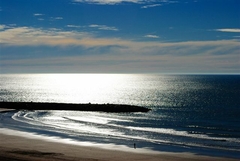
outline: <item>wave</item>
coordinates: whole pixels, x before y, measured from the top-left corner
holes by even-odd
[[[92,137],[104,139],[116,140],[124,140],[124,142],[133,141],[139,141],[152,143],[158,145],[163,144],[179,146],[183,146],[206,147],[210,148],[221,149],[236,150],[235,146],[239,145],[240,140],[236,138],[218,137],[211,137],[207,135],[203,134],[194,134],[187,131],[179,131],[174,129],[168,128],[143,127],[135,126],[130,126],[126,124],[131,123],[139,124],[131,120],[126,117],[122,116],[108,116],[107,118],[105,114],[97,113],[86,113],[89,115],[82,114],[79,116],[76,115],[71,117],[72,113],[66,112],[67,113],[61,112],[61,114],[54,111],[18,111],[17,113],[13,114],[12,118],[17,121],[29,124],[33,126],[37,126],[39,130],[44,126],[44,130],[48,130],[73,136]],[[126,125],[122,125],[123,122]]]
[[[83,124],[87,124],[91,123],[92,126],[101,127],[103,127],[103,124],[106,129],[113,128],[118,128],[119,131],[121,131],[120,129],[134,130],[136,131],[145,132],[149,132],[159,134],[168,135],[172,135],[172,137],[177,136],[188,137],[200,139],[204,139],[218,141],[227,141],[232,142],[236,141],[240,143],[240,140],[232,139],[233,138],[219,137],[209,137],[208,135],[200,134],[189,133],[188,131],[178,131],[173,129],[165,128],[160,128],[144,127],[140,127],[126,126],[114,124],[106,124],[110,122],[104,121],[88,118],[70,117],[64,117],[62,118],[68,119],[72,121]],[[153,141],[156,142],[156,140]],[[101,117],[96,117],[99,118]],[[115,120],[117,120],[116,118]]]

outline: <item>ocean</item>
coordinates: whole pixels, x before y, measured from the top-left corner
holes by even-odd
[[[222,156],[227,157],[240,158],[240,75],[171,75],[149,74],[12,74],[2,74],[0,77],[0,101],[19,102],[45,102],[72,103],[125,104],[142,106],[152,109],[147,113],[116,113],[69,111],[14,111],[6,113],[0,113],[0,130],[9,129],[28,132],[43,136],[58,137],[78,142],[84,142],[102,146],[111,144],[117,147],[125,146],[132,149],[135,142],[136,147],[153,151],[166,152],[190,152],[201,155]]]

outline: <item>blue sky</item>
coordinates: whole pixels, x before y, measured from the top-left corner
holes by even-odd
[[[0,73],[240,73],[240,0],[0,0]]]

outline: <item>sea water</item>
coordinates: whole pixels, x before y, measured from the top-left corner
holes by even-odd
[[[199,154],[240,158],[240,75],[168,75],[146,74],[29,74],[0,75],[0,101],[47,102],[78,103],[97,103],[102,104],[107,103],[136,105],[146,107],[152,110],[147,113],[116,113],[69,111],[15,111],[8,113],[0,114],[0,128],[6,128],[34,133],[39,135],[52,136],[57,136],[62,138],[66,138],[81,142],[88,142],[106,144],[123,145],[133,148],[134,142],[138,148],[144,148],[159,151],[182,152],[191,152]]]

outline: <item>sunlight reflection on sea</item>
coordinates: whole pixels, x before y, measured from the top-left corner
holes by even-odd
[[[166,88],[164,80],[158,80],[157,84],[153,81],[152,83],[148,81],[150,76],[146,77],[146,75],[116,74],[37,74],[31,75],[28,74],[24,75],[12,75],[10,81],[13,81],[9,83],[9,74],[8,77],[8,83],[4,82],[4,76],[0,78],[4,84],[5,88],[10,94],[14,93],[15,94],[3,101],[23,101],[46,102],[54,102],[77,103],[110,103],[129,104],[133,104],[137,105],[142,104],[148,104],[147,99],[142,99],[148,93],[147,97],[151,97],[151,96],[148,90],[152,90],[154,92],[157,85],[158,90],[165,90]]]

